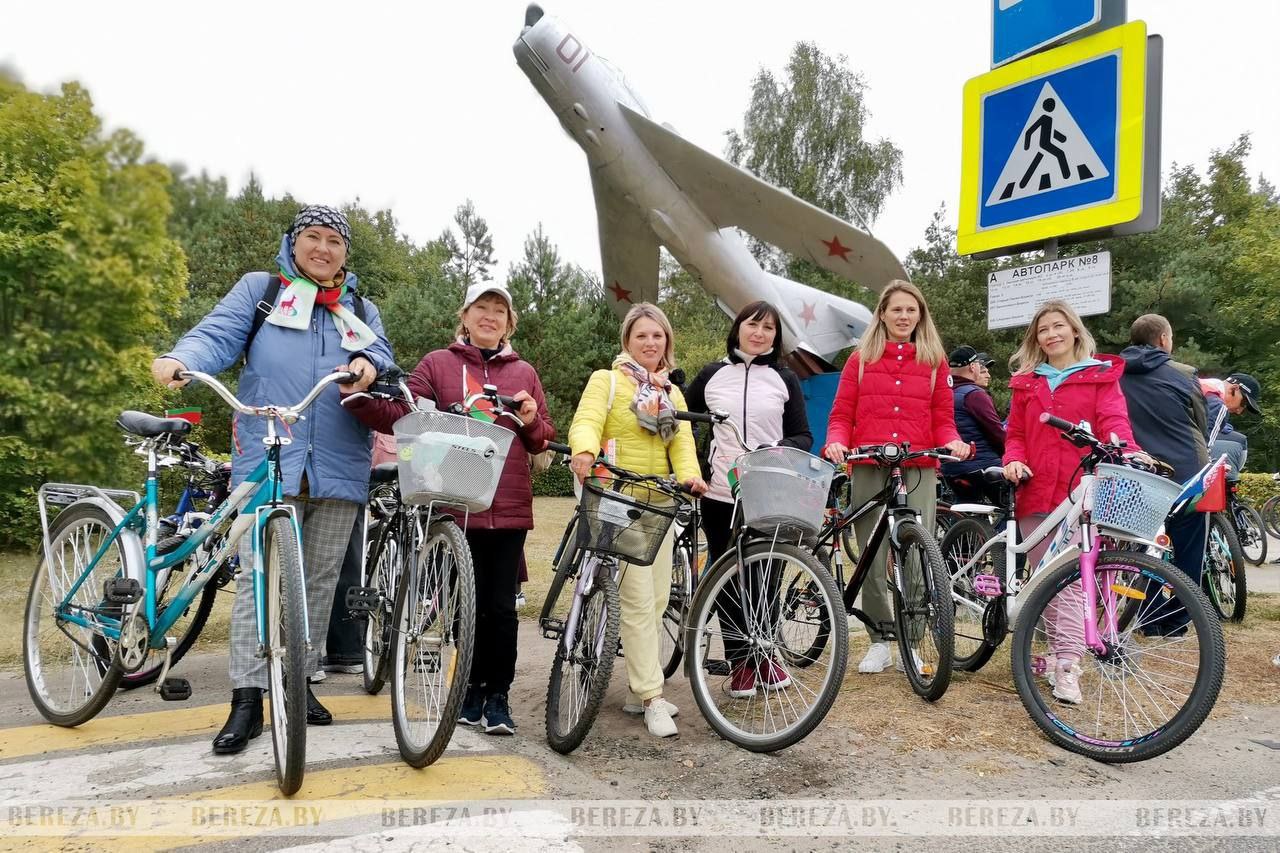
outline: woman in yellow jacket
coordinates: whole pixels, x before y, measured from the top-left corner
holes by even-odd
[[[698,495],[707,487],[701,478],[690,424],[674,419],[674,412],[686,409],[683,395],[669,382],[668,373],[674,366],[672,327],[662,310],[649,303],[639,303],[628,312],[621,326],[622,353],[615,359],[611,370],[594,371],[579,403],[567,438],[573,453],[572,468],[580,481],[586,478],[605,441],[615,440],[617,466],[640,474],[664,476],[672,473]],[[678,733],[672,718],[679,709],[662,698],[663,676],[659,659],[661,621],[670,593],[672,548],[669,540],[663,544],[652,567],[624,564],[620,582],[621,630],[630,695],[624,711],[644,715],[645,726],[654,736],[665,737]]]

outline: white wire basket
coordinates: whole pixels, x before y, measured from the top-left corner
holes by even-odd
[[[394,423],[401,499],[408,504],[446,503],[474,512],[486,511],[491,505],[515,433],[495,424],[466,416],[436,411],[410,413]]]
[[[777,528],[813,534],[820,530],[835,469],[833,465],[809,453],[790,447],[772,447],[749,452],[739,457],[735,463],[738,474],[738,491],[743,520],[748,527],[763,531],[772,531]]]
[[[1117,465],[1101,464],[1096,467],[1093,494],[1092,521],[1099,526],[1146,541],[1153,541],[1181,491],[1181,485],[1155,474]]]

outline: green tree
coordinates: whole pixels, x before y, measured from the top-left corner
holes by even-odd
[[[458,231],[456,236],[451,228],[443,231],[438,240],[448,253],[449,257],[445,267],[448,279],[455,288],[459,299],[468,286],[480,281],[492,280],[491,270],[495,263],[493,240],[486,220],[478,215],[472,200],[468,199],[456,209],[454,221]]]
[[[46,479],[136,486],[137,466],[127,464],[119,433],[110,425],[122,408],[140,408],[156,399],[147,377],[153,344],[179,303],[184,277],[182,250],[167,234],[169,169],[144,159],[143,143],[125,129],[105,135],[87,92],[76,83],[64,84],[58,94],[32,93],[14,79],[0,76],[0,358],[6,366],[0,378],[0,545],[32,541],[39,526],[31,504],[36,484]]]

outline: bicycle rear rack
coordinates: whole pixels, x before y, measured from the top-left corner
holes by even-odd
[[[141,501],[141,496],[136,491],[128,490],[104,489],[89,485],[58,483],[45,483],[39,488],[37,497],[42,531],[42,547],[47,565],[51,565],[49,515],[48,509],[50,505],[64,507],[87,497],[97,497],[116,504],[127,510]],[[127,505],[121,502],[126,499],[132,502]]]

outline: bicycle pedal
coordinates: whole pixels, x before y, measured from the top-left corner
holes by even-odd
[[[565,627],[564,621],[559,619],[550,618],[540,621],[540,627],[541,633],[544,638],[556,640],[560,638],[563,634]]]
[[[375,611],[379,606],[381,595],[376,587],[353,587],[347,589],[345,600],[345,606],[350,611],[367,613]]]
[[[142,585],[135,579],[131,578],[118,577],[109,579],[104,582],[104,596],[107,602],[114,604],[130,604],[135,603],[142,599],[144,592]]]
[[[192,692],[190,682],[184,678],[166,678],[161,684],[158,691],[162,699],[166,701],[183,701],[191,698]]]
[[[732,668],[727,660],[707,660],[704,666],[705,671],[710,675],[717,676],[730,676]]]
[[[999,578],[994,575],[983,574],[975,576],[973,586],[975,593],[981,596],[989,598],[994,598],[1002,595],[1002,585]]]

